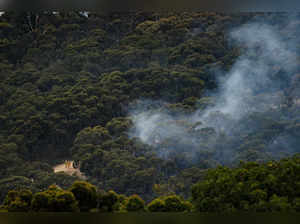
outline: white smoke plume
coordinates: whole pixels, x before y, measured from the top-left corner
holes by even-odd
[[[200,109],[191,115],[173,116],[164,110],[145,110],[139,108],[130,112],[134,126],[130,132],[130,136],[139,138],[144,143],[154,146],[158,144],[162,145],[170,139],[174,140],[181,145],[194,146],[198,149],[204,140],[194,136],[188,127],[192,126],[194,131],[200,131],[206,128],[212,128],[218,133],[224,132],[230,135],[244,117],[256,112],[264,112],[280,108],[283,100],[283,93],[280,89],[281,82],[277,74],[283,74],[286,76],[291,75],[297,65],[296,61],[297,57],[290,49],[291,43],[287,43],[283,41],[280,32],[273,27],[269,25],[258,23],[251,23],[243,26],[234,30],[230,33],[230,41],[234,44],[242,46],[244,50],[226,75],[219,79],[219,90],[215,97],[216,100],[213,106],[202,110]],[[163,154],[160,149],[161,155],[167,156],[171,149],[167,149]],[[253,127],[245,127],[250,130]],[[176,143],[174,143],[174,150],[176,147]]]

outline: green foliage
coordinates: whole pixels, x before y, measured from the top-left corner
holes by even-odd
[[[17,191],[23,189],[32,189],[36,190],[36,188],[34,188],[31,180],[27,178],[18,176],[10,176],[12,177],[0,179],[2,180],[0,182],[1,198],[3,198],[4,199],[7,193],[12,190],[16,190]]]
[[[107,192],[97,190],[95,186],[83,181],[77,181],[66,191],[54,185],[50,186],[47,190],[33,194],[28,190],[12,190],[7,193],[2,208],[8,211],[73,211],[108,212],[189,212],[193,211],[200,212],[218,212],[222,213],[227,212],[245,211],[252,212],[289,212],[299,211],[299,186],[300,181],[299,162],[299,156],[283,159],[279,161],[273,161],[260,164],[255,162],[240,163],[239,167],[234,168],[220,167],[206,170],[206,176],[191,188],[192,197],[191,202],[175,194],[164,195],[154,199],[145,206],[145,202],[140,196],[135,194],[128,197],[124,195],[118,194],[111,190]]]
[[[29,211],[31,207],[32,193],[32,192],[28,190],[24,190],[18,191],[12,190],[8,192],[3,204],[6,209],[10,212],[25,212]]]
[[[190,212],[192,209],[192,205],[190,202],[186,201],[183,200],[183,199],[176,195],[168,195],[170,196],[166,196],[159,198],[155,199],[148,204],[147,207],[150,212]]]
[[[79,132],[74,142],[75,145],[86,144],[91,144],[98,145],[107,140],[111,139],[111,137],[106,129],[100,126],[97,126],[93,128],[88,127]]]
[[[192,207],[190,203],[188,202],[183,201],[182,199],[175,195],[170,195],[172,196],[168,196],[164,199],[165,205],[165,211],[170,212],[179,212],[190,211]]]
[[[112,190],[109,191],[103,194],[99,194],[98,196],[99,204],[99,210],[102,212],[116,212],[120,210],[120,205],[121,207],[120,200],[120,196]]]
[[[78,205],[80,209],[80,211],[88,211],[93,208],[96,208],[97,206],[97,196],[96,187],[86,182],[82,181],[78,181],[73,183],[69,190],[71,192],[74,194],[75,198],[78,202]]]
[[[33,197],[31,206],[33,211],[48,212],[72,212],[79,211],[78,204],[73,193],[69,191],[65,191],[54,185],[52,185],[45,191],[36,193]]]
[[[155,199],[148,204],[147,207],[150,212],[164,212],[165,210],[165,203],[162,199],[158,198],[156,199]]]
[[[125,207],[128,212],[141,212],[145,210],[145,202],[137,195],[134,195],[130,196],[127,200],[125,204]]]
[[[297,199],[299,196],[299,156],[288,159],[283,159],[278,162],[270,162],[263,164],[253,163],[244,163],[238,168],[231,169],[223,167],[209,170],[205,179],[192,187],[192,196],[196,211],[207,212],[246,211],[292,211],[297,210]]]
[[[54,174],[52,167],[68,158],[80,161],[80,169],[92,184],[103,190],[113,189],[118,193],[127,195],[138,194],[147,202],[153,200],[155,196],[164,196],[175,193],[187,199],[190,195],[190,186],[203,179],[205,170],[220,164],[235,164],[240,160],[261,162],[286,156],[289,148],[298,149],[299,141],[293,142],[291,147],[269,147],[278,136],[289,134],[296,139],[300,139],[299,107],[290,100],[289,107],[281,106],[271,114],[257,113],[243,119],[244,130],[256,123],[260,125],[252,132],[238,130],[229,134],[210,128],[201,128],[201,124],[192,124],[184,119],[175,123],[200,142],[196,147],[187,141],[180,145],[178,138],[167,139],[154,147],[145,144],[129,135],[133,127],[131,117],[127,117],[139,100],[148,99],[170,102],[161,108],[173,115],[183,115],[212,106],[218,99],[206,96],[206,91],[215,89],[222,75],[213,71],[230,69],[242,50],[225,42],[231,29],[246,23],[254,17],[273,20],[274,15],[261,13],[230,14],[210,12],[173,13],[144,13],[140,12],[100,14],[94,12],[87,18],[78,12],[10,12],[0,16],[0,196],[1,203],[10,190],[30,189],[34,194],[35,210],[76,210],[72,196],[64,191],[56,197],[44,190],[54,183],[66,190],[78,178],[61,173]],[[280,181],[285,183],[285,179],[272,173],[264,178],[270,192],[257,188],[250,189],[247,200],[242,200],[239,206],[254,210],[286,209],[285,191],[292,192],[295,188],[287,189],[279,185]],[[95,209],[94,187],[83,183],[72,191],[81,210]],[[114,193],[106,193],[100,201],[100,211],[121,211],[126,200],[119,195],[114,199]],[[234,197],[219,209],[231,210],[237,206],[237,195],[246,188],[242,182],[232,193],[229,189],[237,183],[225,182],[232,179],[229,174],[220,182],[225,184],[222,189]],[[279,90],[293,97],[299,86],[297,73],[291,78],[275,73],[273,79],[280,76],[286,84]],[[213,210],[221,204],[218,196],[205,199],[202,204]],[[27,203],[18,198],[11,203],[11,210],[26,210]],[[232,118],[216,113],[209,119],[233,123]],[[161,150],[181,152],[165,160],[160,157]],[[296,194],[287,199],[295,208],[299,205]],[[170,199],[170,206],[175,210],[183,210],[177,202]],[[289,30],[282,27],[282,32],[293,42]],[[157,205],[157,210],[164,209],[165,199],[161,200]],[[81,190],[83,195],[88,195],[85,202],[75,189]],[[59,202],[56,206],[47,201],[54,197]],[[169,122],[161,122],[161,128],[174,124]],[[273,94],[264,93],[267,99]],[[272,205],[268,204],[274,194]],[[276,16],[278,21],[285,16]],[[195,152],[191,157],[190,151]]]
[[[129,119],[121,117],[117,118],[114,118],[106,124],[106,128],[112,136],[119,136],[126,133],[128,131],[132,124],[130,123],[133,122]]]

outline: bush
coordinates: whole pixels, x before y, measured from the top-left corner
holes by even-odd
[[[57,187],[52,185],[45,191],[34,194],[32,201],[32,209],[33,211],[46,212],[72,212],[79,211],[78,204],[72,192],[63,190]]]
[[[97,206],[97,195],[96,188],[95,186],[84,181],[77,181],[73,183],[69,190],[69,191],[73,193],[78,203],[81,212],[82,211],[88,211],[93,208],[96,208]]]
[[[127,200],[125,204],[125,207],[128,212],[137,212],[144,211],[145,209],[145,203],[143,199],[142,199],[137,195],[133,195],[131,196],[130,196]]]
[[[187,212],[192,210],[192,204],[187,201],[185,201],[178,196],[176,195],[169,195],[171,196],[167,196],[155,199],[151,202],[149,203],[147,207],[150,212]]]

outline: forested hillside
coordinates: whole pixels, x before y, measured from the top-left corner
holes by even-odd
[[[133,212],[217,212],[221,213],[242,211],[261,212],[300,212],[299,182],[300,160],[299,155],[289,159],[283,159],[278,162],[269,162],[265,164],[259,164],[255,162],[242,163],[237,167],[233,169],[222,167],[209,170],[202,181],[192,187],[192,199],[186,200],[175,194],[162,195],[146,203],[139,195],[133,194],[128,196],[111,191],[104,191],[84,181],[76,181],[66,190],[62,189],[56,185],[52,185],[47,189],[41,192],[33,193],[27,189],[13,190],[9,191],[5,198],[3,205],[0,207],[0,211],[19,212],[27,212],[31,211],[40,212],[112,212],[116,213]]]
[[[69,189],[79,177],[53,172],[53,166],[66,160],[80,160],[80,170],[87,178],[88,182],[105,191],[113,190],[119,194],[129,195],[138,194],[147,203],[158,197],[177,194],[187,210],[191,209],[190,204],[184,200],[192,196],[199,211],[217,211],[224,207],[206,207],[206,203],[212,206],[224,206],[218,200],[222,201],[227,209],[239,209],[268,210],[262,205],[255,204],[260,197],[264,200],[281,200],[299,209],[299,181],[288,180],[291,186],[297,181],[296,192],[286,194],[272,188],[266,192],[257,191],[248,195],[245,204],[240,204],[236,201],[228,202],[230,195],[224,188],[225,199],[215,198],[212,186],[220,186],[206,180],[207,170],[221,166],[209,174],[214,181],[221,171],[227,178],[233,178],[233,184],[241,181],[235,172],[242,172],[244,168],[230,170],[226,167],[236,167],[241,161],[263,163],[291,156],[300,152],[300,96],[299,45],[300,16],[281,13],[241,13],[229,14],[208,12],[194,13],[147,13],[143,12],[106,14],[75,12],[5,12],[0,18],[0,203],[9,190],[28,189],[33,192],[54,191],[68,198],[72,211],[80,209],[73,196],[49,186],[55,184],[64,189]],[[299,180],[299,160],[294,159],[296,176]],[[31,203],[33,210],[39,210],[38,199]],[[235,75],[238,69],[243,70],[243,76]],[[198,189],[204,189],[209,196],[201,194]],[[268,180],[277,182],[270,173]],[[200,181],[202,181],[194,187],[191,195],[191,186]],[[272,34],[275,38],[265,39]],[[285,177],[279,176],[278,183]],[[269,165],[252,165],[266,167]],[[91,208],[98,207],[92,203]]]

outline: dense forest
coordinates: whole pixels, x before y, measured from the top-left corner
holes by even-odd
[[[2,211],[17,212],[26,212],[30,211],[43,212],[115,212],[119,213],[128,212],[228,212],[241,211],[264,212],[287,211],[300,212],[300,196],[299,198],[300,179],[299,175],[300,169],[300,157],[296,156],[289,159],[283,159],[278,162],[269,162],[265,164],[261,164],[254,162],[242,163],[236,168],[231,169],[221,166],[217,168],[209,170],[202,181],[192,187],[192,196],[189,200],[185,200],[176,194],[162,195],[154,199],[147,204],[139,195],[134,194],[128,197],[122,194],[118,194],[112,190],[105,192],[84,181],[77,181],[72,184],[70,188],[64,190],[56,185],[51,185],[47,190],[33,194],[29,189],[13,190],[9,191],[1,208]]]
[[[230,14],[210,12],[176,13],[172,12],[158,13],[136,12],[103,14],[92,12],[6,12],[0,16],[0,200],[3,210],[14,211],[182,211],[257,211],[300,210],[300,160],[296,154],[300,152],[300,88],[299,53],[300,15],[283,13],[236,13]],[[80,161],[80,170],[86,178],[87,183],[78,177],[61,172],[55,173],[52,167],[66,160]]]

